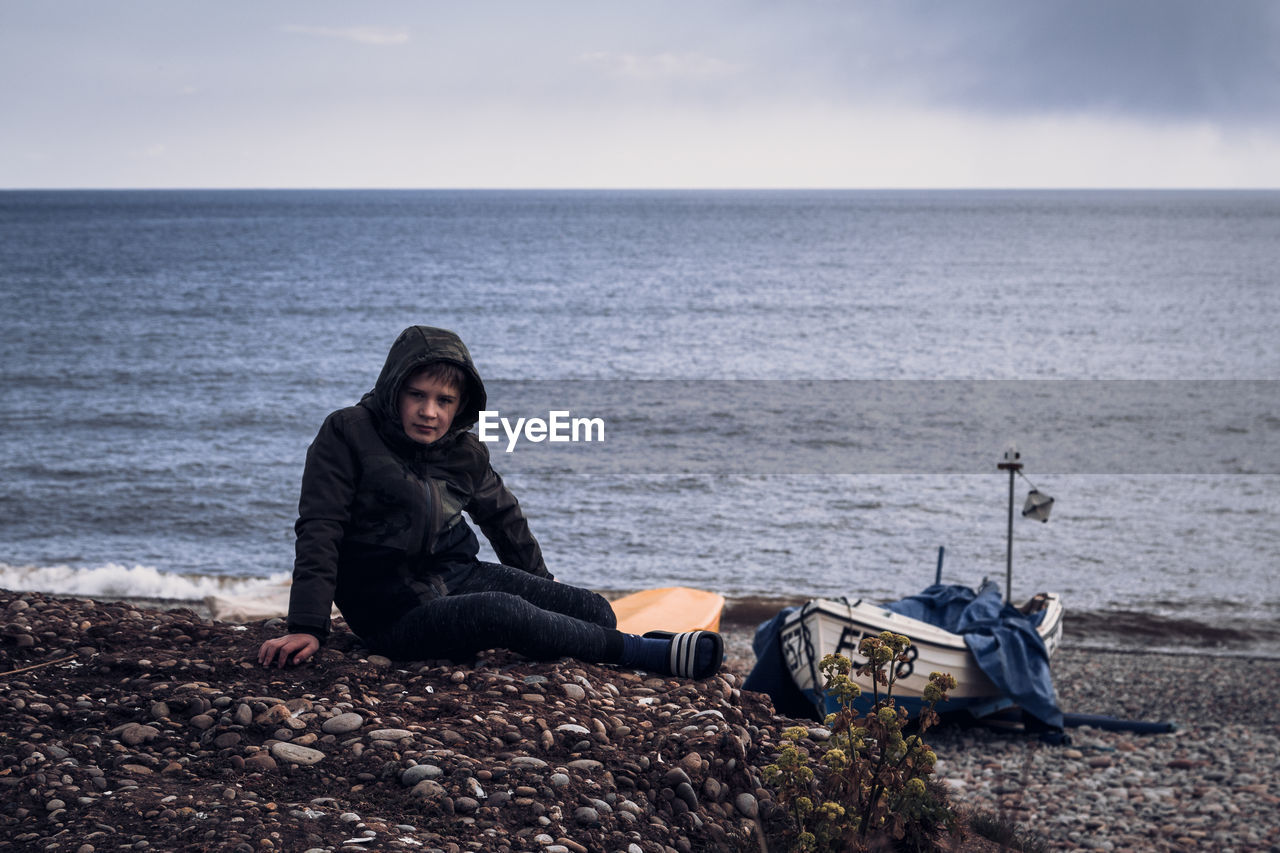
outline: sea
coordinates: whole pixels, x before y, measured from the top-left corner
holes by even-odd
[[[416,323],[453,329],[465,340],[488,387],[487,446],[560,580],[613,593],[677,584],[721,591],[744,624],[815,596],[892,602],[938,581],[975,587],[990,578],[1018,600],[1047,589],[1063,596],[1069,642],[1102,648],[1167,650],[1191,655],[1280,655],[1280,191],[0,191],[0,589],[197,603],[210,595],[254,597],[288,580],[303,456],[325,415],[368,392],[398,331]],[[1030,494],[1053,501],[1047,522],[1022,516]]]

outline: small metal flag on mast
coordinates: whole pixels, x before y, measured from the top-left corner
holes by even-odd
[[[1014,507],[1015,475],[1023,476],[1032,487],[1024,504],[1022,516],[1046,523],[1055,499],[1038,490],[1032,482],[1021,473],[1022,466],[1021,455],[1014,443],[1010,443],[1004,452],[1003,459],[996,468],[1009,471],[1009,490],[1006,577],[1005,603],[1012,603],[1012,554]]]

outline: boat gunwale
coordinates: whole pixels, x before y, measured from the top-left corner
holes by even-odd
[[[881,605],[871,603],[860,599],[852,603],[836,599],[816,598],[808,601],[799,609],[785,619],[781,627],[782,632],[817,611],[875,631],[889,630],[882,624],[869,624],[870,616],[856,616],[868,609],[875,609],[879,618],[906,622],[921,626],[921,633],[929,638],[920,640],[911,635],[909,629],[895,632],[908,636],[913,643],[926,642],[940,647],[967,651],[968,647],[963,634],[957,634],[918,619],[891,611]],[[1035,631],[1043,640],[1060,631],[1064,611],[1058,593],[1041,593],[1047,597],[1044,609],[1047,619],[1036,626]]]

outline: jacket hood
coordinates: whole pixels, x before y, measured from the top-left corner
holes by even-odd
[[[401,427],[398,399],[401,386],[419,368],[433,362],[448,362],[460,367],[468,378],[468,386],[464,391],[464,399],[447,435],[441,441],[452,438],[467,430],[477,422],[480,411],[486,407],[487,397],[482,381],[465,345],[457,334],[448,330],[425,326],[411,326],[400,333],[392,345],[374,388],[361,399],[360,404],[373,412],[383,433],[404,449],[415,449],[423,447],[405,436]]]

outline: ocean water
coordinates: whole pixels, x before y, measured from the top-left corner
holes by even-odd
[[[414,322],[455,329],[469,345],[501,416],[548,419],[556,409],[602,421],[604,441],[491,444],[494,462],[523,503],[553,571],[563,580],[608,591],[687,583],[769,606],[817,595],[893,600],[933,582],[939,546],[946,546],[943,580],[968,584],[1005,576],[1009,478],[995,466],[1011,440],[1027,465],[1014,487],[1018,509],[1032,486],[1056,498],[1049,523],[1015,520],[1014,598],[1055,588],[1075,621],[1105,644],[1137,643],[1195,651],[1280,654],[1280,525],[1280,192],[176,192],[0,192],[0,588],[193,599],[212,593],[246,594],[288,575],[302,456],[324,416],[368,391],[395,334]]]

